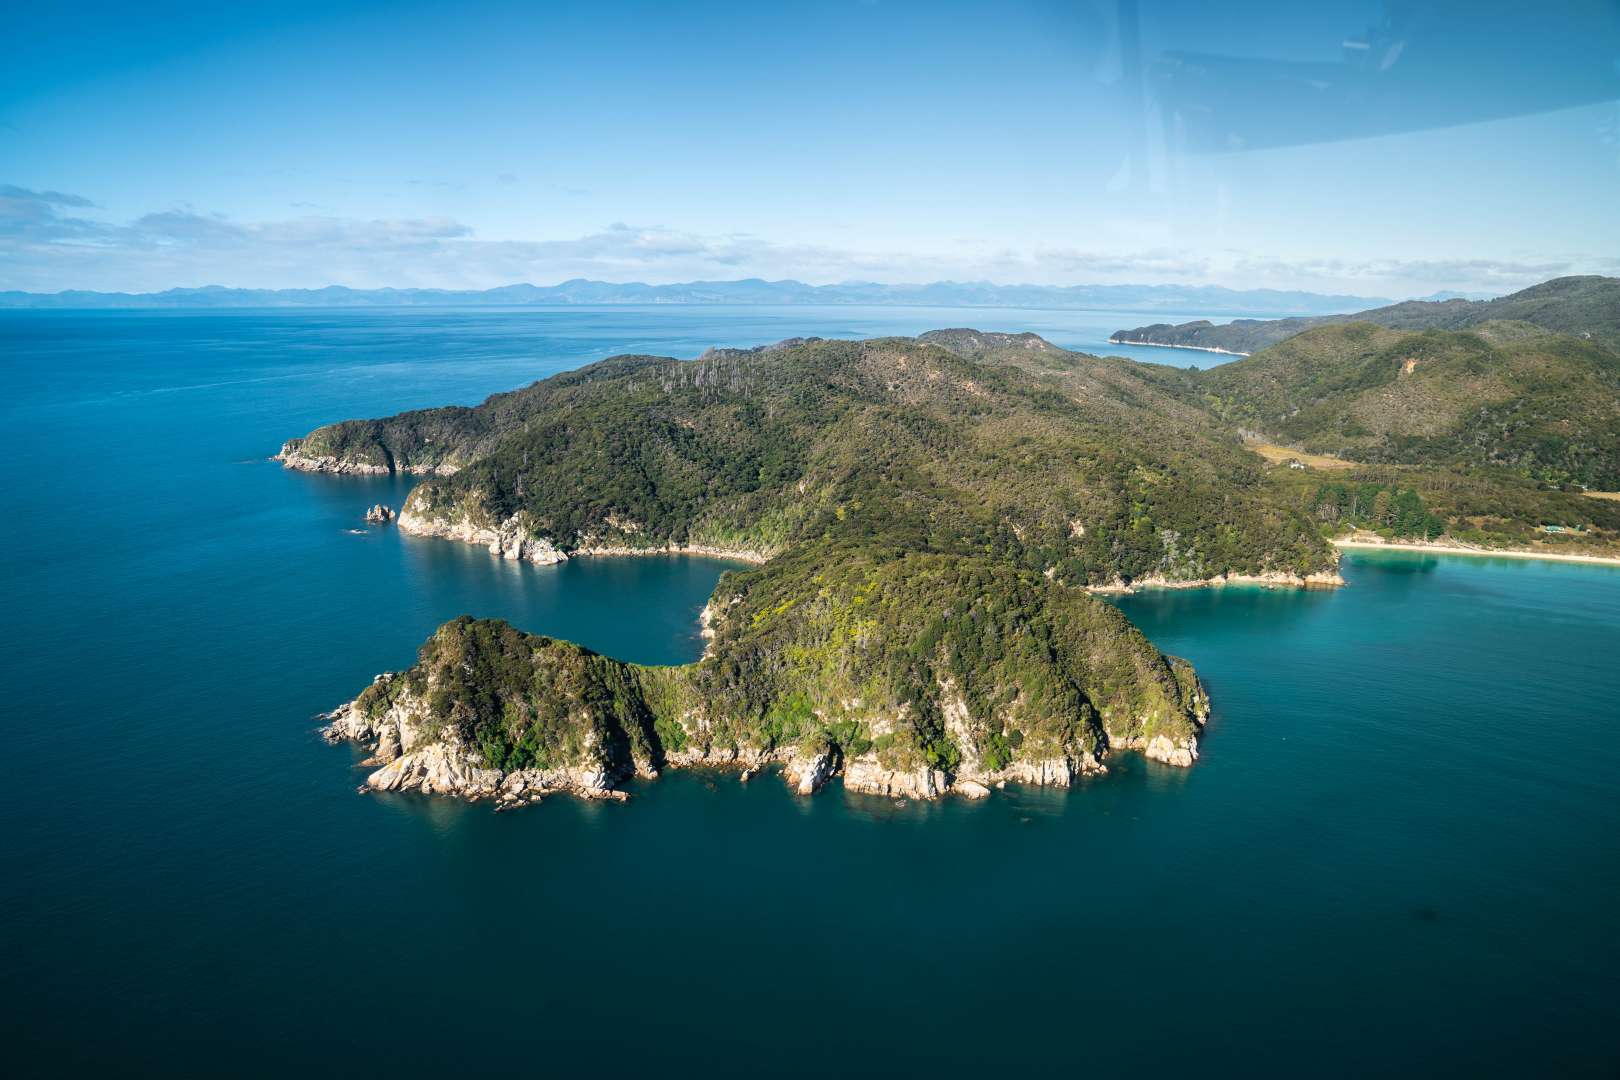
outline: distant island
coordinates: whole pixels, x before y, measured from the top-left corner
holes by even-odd
[[[1213,286],[1147,285],[999,285],[986,282],[940,282],[921,284],[886,284],[857,281],[815,286],[792,280],[701,281],[655,285],[572,279],[549,287],[524,283],[482,290],[396,288],[354,289],[336,285],[315,289],[180,288],[151,293],[72,291],[53,293],[0,292],[0,308],[69,309],[322,308],[665,304],[925,306],[1140,311],[1203,311],[1276,316],[1333,312],[1383,301],[1374,298],[1264,289],[1236,290]]]
[[[1351,313],[1267,320],[1241,319],[1221,325],[1205,320],[1176,324],[1159,323],[1115,332],[1109,339],[1115,344],[1154,345],[1246,356],[1315,327],[1361,322],[1397,330],[1464,329],[1491,321],[1521,321],[1556,331],[1620,344],[1620,279],[1597,276],[1575,276],[1555,279],[1507,296],[1486,300],[1452,299],[1406,302]]]
[[[440,628],[408,671],[385,675],[326,718],[329,737],[371,746],[366,790],[412,790],[520,805],[555,791],[617,798],[624,780],[679,766],[782,767],[795,789],[810,794],[837,775],[848,789],[899,798],[984,797],[1001,784],[1071,785],[1126,748],[1178,767],[1193,764],[1210,702],[1190,664],[1160,654],[1100,592],[1245,583],[1298,588],[1339,585],[1337,541],[1612,556],[1620,551],[1620,501],[1590,497],[1620,487],[1620,351],[1523,321],[1489,321],[1467,330],[1400,331],[1365,323],[1319,326],[1249,358],[1204,372],[1068,352],[1035,335],[956,330],[864,341],[795,339],[753,349],[714,349],[695,360],[621,355],[484,402],[330,425],[286,442],[277,457],[293,470],[421,475],[396,521],[405,532],[480,544],[499,557],[549,564],[572,558],[679,552],[732,556],[753,565],[725,573],[702,616],[709,647],[697,663],[665,668],[630,664],[494,622],[461,618]]]

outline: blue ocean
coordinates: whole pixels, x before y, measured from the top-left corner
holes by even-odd
[[[694,355],[801,335],[863,337],[955,326],[1034,331],[1073,349],[1118,353],[1107,333],[1147,320],[1131,313],[657,306],[606,309],[0,313],[7,468],[0,535],[0,595],[10,630],[1,649],[0,956],[5,957],[3,1039],[13,1074],[210,1075],[1020,1075],[1614,1075],[1620,1064],[1620,568],[1377,552],[1346,557],[1347,588],[1324,594],[1247,590],[1145,593],[1119,603],[1159,646],[1195,662],[1216,703],[1200,763],[1180,771],[1122,754],[1109,775],[1067,792],[1007,790],[982,803],[897,804],[829,789],[800,799],[774,779],[673,772],[618,806],[555,799],[521,812],[356,792],[358,753],[320,740],[315,715],[355,695],[378,671],[403,669],[435,626],[462,613],[499,617],[633,661],[681,662],[702,652],[695,618],[726,563],[677,557],[513,566],[474,548],[363,526],[367,505],[402,500],[407,480],[294,475],[268,460],[283,440],[325,422],[481,398],[619,352]],[[1140,359],[1206,365],[1216,357],[1138,348]]]

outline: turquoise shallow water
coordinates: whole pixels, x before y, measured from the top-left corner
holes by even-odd
[[[696,656],[695,615],[724,566],[704,559],[586,560],[556,568],[510,567],[474,549],[356,528],[365,505],[403,496],[395,481],[291,475],[262,460],[285,437],[330,419],[479,397],[623,347],[692,355],[708,344],[747,344],[799,333],[911,332],[997,313],[689,309],[674,311],[0,316],[10,454],[0,584],[11,631],[0,654],[5,764],[0,796],[0,930],[7,1056],[30,1075],[76,1070],[272,1073],[640,1070],[684,1074],[906,1073],[977,1068],[1049,1073],[1612,1074],[1620,1057],[1620,804],[1615,797],[1620,570],[1557,564],[1372,553],[1348,558],[1349,588],[1332,593],[1164,592],[1119,601],[1160,646],[1195,660],[1217,703],[1200,764],[1184,772],[1122,756],[1110,776],[1068,793],[1007,791],[984,804],[895,805],[842,793],[795,799],[776,781],[674,774],[612,807],[557,800],[521,813],[355,793],[354,753],[319,741],[311,715],[355,693],[375,671],[403,666],[435,624],[468,610],[635,659],[672,662]]]

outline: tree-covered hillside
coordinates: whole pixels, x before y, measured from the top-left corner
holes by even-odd
[[[286,445],[289,467],[342,471],[415,470],[431,474],[412,492],[398,520],[406,530],[485,543],[504,556],[549,561],[575,554],[693,548],[753,553],[764,565],[724,576],[708,610],[712,647],[697,665],[644,669],[495,625],[462,620],[440,630],[408,673],[381,680],[333,720],[334,735],[374,743],[380,768],[368,784],[522,800],[555,786],[597,794],[633,769],[647,774],[667,764],[781,761],[803,791],[841,768],[849,787],[891,795],[980,794],[1001,780],[1064,784],[1099,768],[1109,750],[1133,746],[1171,764],[1191,764],[1205,704],[1190,667],[1162,656],[1114,608],[1082,588],[1151,576],[1179,581],[1255,573],[1290,581],[1332,573],[1336,559],[1304,507],[1284,502],[1235,434],[1128,363],[1070,354],[1037,338],[946,331],[923,340],[792,341],[754,350],[715,350],[694,361],[622,356],[495,397],[476,409],[437,409],[332,425]]]
[[[850,787],[897,796],[982,791],[989,782],[1069,783],[1123,745],[1180,765],[1192,762],[1204,701],[1189,668],[1159,655],[1120,614],[1084,589],[1144,578],[1187,581],[1247,574],[1298,582],[1334,569],[1328,536],[1359,528],[1402,539],[1583,546],[1608,544],[1620,525],[1620,507],[1547,488],[1567,483],[1620,486],[1620,353],[1521,322],[1488,322],[1469,331],[1404,332],[1362,323],[1321,327],[1207,373],[1069,353],[1034,335],[952,330],[870,341],[792,340],[752,350],[713,350],[696,360],[619,356],[465,408],[427,410],[321,428],[283,448],[291,468],[426,473],[398,518],[402,529],[481,543],[503,556],[549,562],[573,555],[686,549],[749,554],[763,565],[725,575],[707,611],[712,646],[698,664],[643,669],[500,625],[462,620],[441,629],[409,672],[382,680],[334,718],[333,733],[377,746],[371,785],[523,800],[558,787],[601,794],[623,776],[673,764],[782,762],[803,791],[841,769]],[[1269,464],[1245,445],[1259,438],[1333,456]]]
[[[1549,484],[1574,483],[1601,489],[1620,488],[1620,352],[1593,341],[1547,332],[1525,323],[1485,323],[1467,332],[1433,330],[1410,333],[1360,323],[1316,328],[1250,357],[1199,373],[1159,374],[1162,385],[1179,385],[1217,418],[1281,444],[1362,462],[1500,467]]]
[[[1046,348],[949,348],[923,339],[789,342],[757,350],[714,351],[693,362],[651,357],[617,357],[495,398],[475,409],[430,410],[334,425],[289,443],[284,454],[294,466],[439,470],[414,491],[401,519],[408,529],[496,541],[520,553],[697,545],[770,554],[812,539],[858,540],[906,551],[988,555],[1076,586],[1154,575],[1190,580],[1233,573],[1306,573],[1331,570],[1332,557],[1298,509],[1272,502],[1255,460],[1236,436],[1129,365]]]
[[[1359,464],[1329,469],[1270,467],[1267,477],[1284,500],[1303,506],[1328,534],[1340,535],[1355,531],[1376,532],[1392,541],[1441,541],[1478,547],[1565,554],[1620,555],[1620,501],[1552,488],[1500,467],[1445,467]]]
[[[1242,319],[1221,325],[1204,320],[1180,324],[1156,324],[1116,332],[1110,339],[1117,342],[1168,345],[1252,354],[1310,329],[1353,322],[1363,322],[1397,330],[1461,330],[1492,321],[1521,321],[1556,332],[1620,346],[1620,277],[1576,276],[1554,279],[1510,295],[1486,301],[1411,301],[1349,314],[1268,320]]]
[[[635,772],[647,775],[677,764],[780,761],[809,790],[840,768],[863,790],[928,797],[969,782],[981,788],[1007,778],[1061,783],[1098,768],[1111,747],[1138,746],[1168,761],[1189,764],[1206,706],[1190,666],[1161,656],[1116,608],[1087,594],[984,558],[882,554],[857,546],[800,548],[765,567],[723,577],[712,611],[713,646],[703,661],[676,667],[644,667],[600,656],[573,644],[527,634],[498,621],[459,619],[445,625],[423,646],[416,665],[398,676],[379,679],[345,710],[343,734],[376,742],[382,771],[373,786],[393,787],[428,755],[450,756],[467,775],[491,774],[492,795],[513,794],[508,778],[527,775],[544,787],[604,788]]]

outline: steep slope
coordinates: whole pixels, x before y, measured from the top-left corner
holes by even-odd
[[[808,795],[841,771],[848,789],[889,796],[930,798],[952,791],[979,798],[1001,781],[1067,786],[1084,774],[1102,772],[1109,751],[1131,746],[1169,764],[1191,765],[1208,704],[1189,665],[1162,657],[1113,607],[1086,594],[982,559],[919,555],[884,558],[853,548],[799,551],[768,567],[723,578],[710,618],[713,646],[697,664],[665,668],[635,666],[490,621],[456,620],[439,629],[408,672],[383,677],[330,717],[329,737],[366,743],[375,750],[366,788],[527,802],[559,790],[600,798],[632,775],[651,776],[671,766],[782,764],[791,783]]]
[[[1262,434],[1271,441],[1357,461],[1458,466],[1501,466],[1545,483],[1575,483],[1608,490],[1620,485],[1620,352],[1588,340],[1547,332],[1525,323],[1492,322],[1465,332],[1434,330],[1411,333],[1361,323],[1315,328],[1245,359],[1203,372],[1172,377],[1218,418]]]
[[[924,340],[880,339],[869,341],[793,341],[756,350],[713,351],[694,362],[652,357],[618,357],[492,399],[476,409],[431,410],[325,427],[283,448],[291,468],[436,471],[412,493],[400,517],[402,529],[483,543],[508,556],[546,562],[579,552],[697,547],[768,556],[815,537],[856,538],[900,550],[995,556],[1075,586],[1146,577],[1193,580],[1232,574],[1305,574],[1332,571],[1332,555],[1299,511],[1277,505],[1260,481],[1258,461],[1203,413],[1124,365],[1056,350],[982,350],[975,359]]]
[[[641,668],[496,624],[460,620],[441,629],[409,672],[381,679],[331,717],[330,736],[373,746],[370,786],[524,802],[556,790],[606,796],[622,778],[680,764],[784,764],[791,782],[807,793],[841,770],[848,788],[892,796],[983,795],[1002,780],[1068,785],[1126,746],[1173,765],[1191,765],[1207,704],[1189,665],[1161,656],[1116,609],[1079,587],[1148,578],[1189,581],[1235,574],[1336,581],[1334,554],[1301,509],[1283,507],[1261,478],[1257,460],[1203,411],[1124,363],[1070,354],[1037,338],[948,331],[926,340],[790,341],[754,350],[715,350],[694,361],[620,356],[463,409],[438,409],[328,426],[283,447],[287,467],[338,471],[413,470],[425,473],[398,517],[402,530],[483,543],[502,556],[549,563],[578,554],[695,549],[747,554],[764,565],[724,576],[705,615],[712,642],[702,662],[677,668]]]
[[[1309,329],[1358,321],[1399,330],[1461,330],[1492,321],[1521,321],[1555,332],[1620,345],[1620,279],[1597,276],[1574,276],[1554,279],[1510,295],[1486,301],[1412,301],[1350,314],[1268,320],[1242,319],[1219,325],[1203,320],[1181,324],[1156,324],[1116,332],[1110,340],[1117,343],[1164,345],[1249,355]]]

